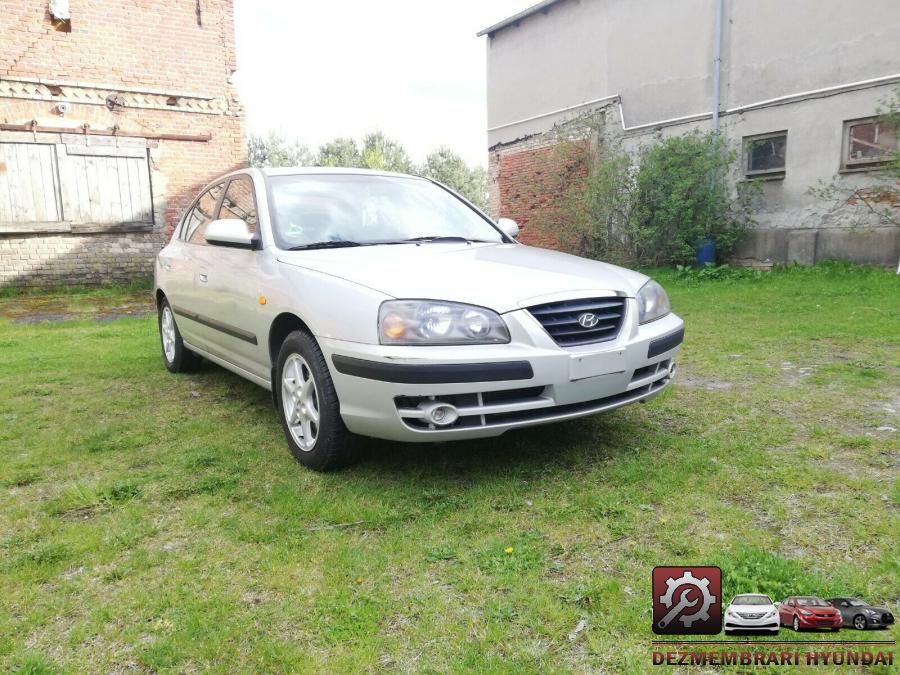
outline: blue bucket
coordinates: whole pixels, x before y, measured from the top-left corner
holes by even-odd
[[[698,267],[703,267],[715,264],[715,241],[711,238],[706,238],[697,242],[696,249],[696,262]]]

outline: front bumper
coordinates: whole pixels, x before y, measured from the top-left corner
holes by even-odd
[[[815,615],[808,617],[798,613],[799,623],[800,627],[804,629],[824,629],[839,628],[843,627],[843,619],[839,613],[836,618],[828,617],[823,617]]]
[[[779,633],[779,618],[778,613],[771,617],[765,618],[767,613],[762,613],[762,616],[755,617],[746,617],[734,612],[730,614],[727,611],[724,618],[724,626],[726,631],[770,631],[774,633]]]
[[[510,429],[585,416],[655,397],[670,383],[683,334],[683,321],[674,313],[639,327],[634,300],[627,300],[624,323],[618,337],[607,342],[562,349],[524,308],[504,314],[512,341],[505,345],[404,347],[355,343],[317,336],[328,363],[341,406],[341,414],[348,429],[358,434],[391,440],[417,442],[456,440],[497,436]],[[459,415],[454,424],[442,427],[431,423],[426,410],[438,401],[452,405]]]

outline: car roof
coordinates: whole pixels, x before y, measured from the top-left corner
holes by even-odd
[[[268,167],[260,168],[260,171],[266,176],[305,175],[361,175],[391,177],[399,177],[418,180],[426,180],[426,179],[408,174],[403,173],[360,168],[336,167],[319,167],[295,166],[293,167]]]

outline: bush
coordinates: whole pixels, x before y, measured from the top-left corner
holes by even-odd
[[[694,260],[696,244],[709,236],[715,240],[718,258],[723,259],[732,253],[754,221],[751,206],[758,189],[754,183],[732,184],[728,176],[738,157],[719,137],[710,133],[693,132],[682,136],[667,138],[641,150],[637,162],[627,153],[608,145],[600,146],[601,161],[593,162],[586,178],[575,182],[569,191],[561,214],[568,224],[562,227],[562,243],[583,255],[642,265],[688,264]]]

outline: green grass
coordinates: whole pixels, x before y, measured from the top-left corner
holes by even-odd
[[[520,431],[482,442],[416,446],[369,442],[364,462],[338,474],[316,475],[295,464],[286,448],[268,393],[214,366],[188,376],[170,376],[161,365],[154,316],[91,321],[137,301],[132,290],[48,297],[11,295],[1,300],[0,335],[0,669],[25,672],[194,671],[476,671],[480,672],[651,671],[650,576],[654,565],[719,564],[725,573],[725,596],[741,591],[859,595],[900,612],[899,482],[900,434],[876,428],[900,425],[900,279],[883,270],[828,266],[714,281],[657,273],[688,326],[676,385],[655,401],[586,420]],[[49,303],[75,311],[75,322],[20,323]],[[588,626],[570,641],[569,635],[583,618]],[[885,640],[894,632],[850,636]]]

